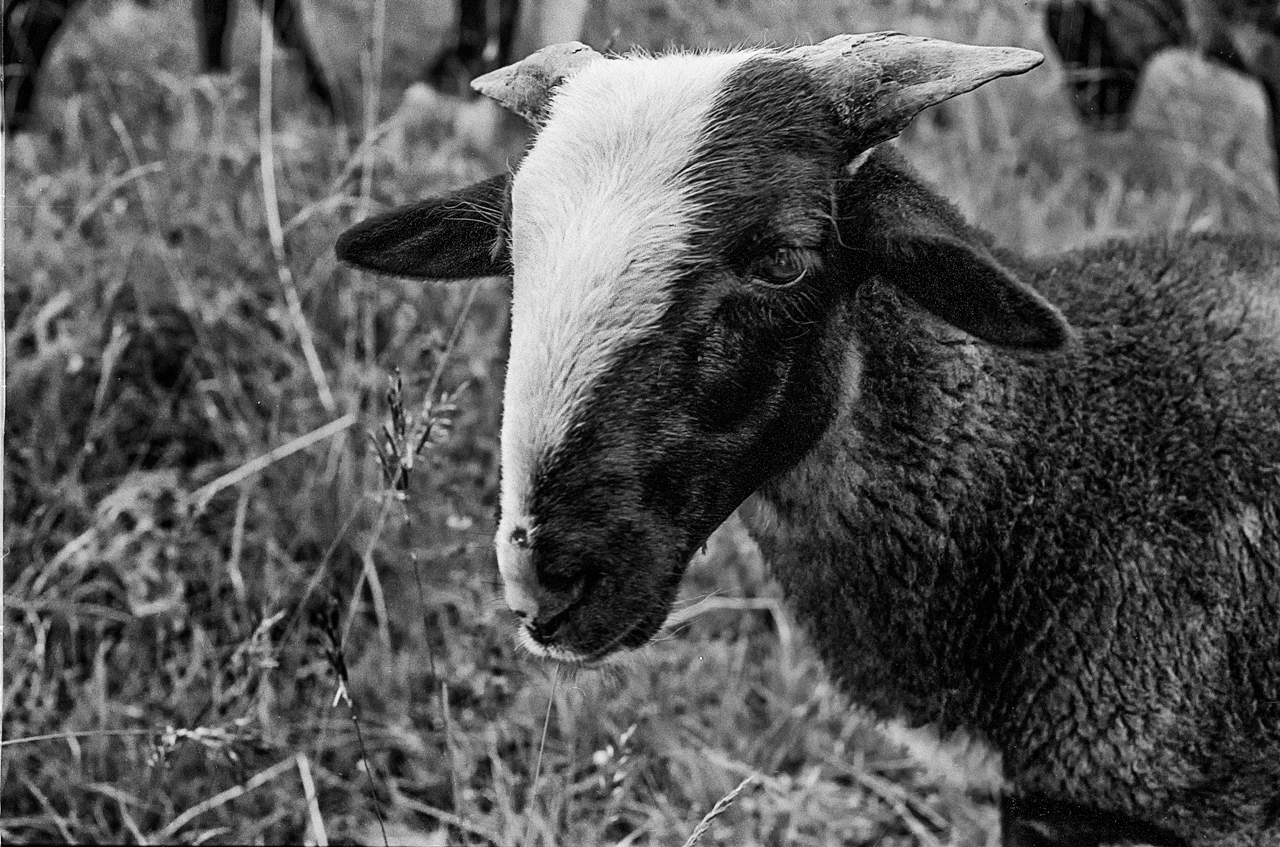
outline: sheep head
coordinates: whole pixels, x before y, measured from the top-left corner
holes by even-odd
[[[508,604],[521,620],[521,640],[534,654],[584,664],[645,643],[662,627],[689,559],[713,530],[757,487],[797,462],[822,434],[857,357],[855,340],[840,336],[838,316],[871,279],[897,287],[935,319],[995,345],[1055,349],[1068,335],[1059,313],[1003,267],[944,202],[893,184],[872,148],[896,133],[922,108],[1039,62],[1039,54],[1011,48],[980,48],[878,32],[794,49],[602,59],[576,47],[545,51],[478,84],[540,125],[535,142],[511,179],[506,175],[361,223],[339,240],[338,257],[359,267],[426,280],[513,273],[511,349],[504,400],[501,515],[495,546]]]

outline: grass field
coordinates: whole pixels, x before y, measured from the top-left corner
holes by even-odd
[[[683,844],[709,810],[745,777],[757,776],[704,833],[703,845],[992,844],[995,818],[988,798],[924,772],[828,683],[749,542],[731,520],[686,578],[685,597],[719,596],[719,606],[610,674],[561,676],[515,653],[490,551],[508,295],[503,280],[430,287],[369,277],[335,266],[331,245],[346,225],[378,209],[484,177],[518,155],[521,143],[487,106],[401,95],[443,38],[450,4],[387,0],[385,40],[372,34],[373,7],[362,0],[317,0],[308,13],[353,114],[374,117],[340,132],[304,101],[296,66],[278,55],[270,89],[260,86],[256,17],[242,9],[231,78],[197,77],[186,3],[144,7],[91,0],[68,28],[43,81],[40,126],[5,143],[4,745],[0,759],[0,837],[9,842],[361,842],[411,844]],[[1006,244],[1040,254],[1120,234],[1181,229],[1280,229],[1260,90],[1186,55],[1165,55],[1151,72],[1130,133],[1096,137],[1072,120],[1052,61],[1026,77],[1001,81],[925,114],[899,143],[917,167]],[[1044,49],[1034,7],[1019,2],[596,1],[586,40],[652,48],[802,41],[879,28]],[[432,427],[403,493],[389,486],[369,437],[414,445]],[[397,369],[403,380],[405,432],[393,426],[386,393]],[[271,134],[259,133],[259,95],[275,99]]]

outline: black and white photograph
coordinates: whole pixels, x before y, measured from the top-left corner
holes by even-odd
[[[0,720],[0,839],[9,844],[363,845],[393,847],[1280,847],[1280,0],[3,0],[3,656]]]

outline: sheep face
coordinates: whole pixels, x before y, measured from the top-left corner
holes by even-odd
[[[686,562],[710,532],[767,477],[798,457],[795,450],[817,435],[825,397],[810,367],[820,359],[812,349],[835,293],[821,261],[831,230],[833,183],[844,161],[833,118],[802,73],[761,56],[739,54],[599,63],[569,80],[558,94],[546,126],[513,180],[510,247],[515,269],[511,361],[504,398],[502,519],[496,540],[509,606],[525,614],[531,650],[560,658],[587,658],[649,641],[668,613]],[[735,80],[772,73],[768,91]]]
[[[802,457],[827,427],[838,394],[857,371],[857,347],[838,330],[860,284],[875,274],[887,275],[932,312],[981,338],[1011,346],[1054,347],[1066,330],[1057,312],[1006,273],[948,210],[936,215],[903,201],[871,215],[856,188],[871,147],[900,130],[919,105],[901,105],[911,96],[885,82],[884,63],[863,62],[859,85],[832,75],[819,48],[589,61],[563,77],[539,73],[553,83],[543,99],[521,91],[522,109],[544,126],[508,187],[502,178],[362,224],[343,237],[338,249],[343,260],[377,270],[427,278],[499,273],[513,267],[512,333],[502,437],[502,508],[495,546],[508,604],[521,620],[521,641],[538,656],[584,664],[650,641],[668,615],[686,564],[708,535],[755,489]],[[950,84],[963,73],[949,60],[935,72]],[[924,76],[914,59],[903,74],[916,86]],[[506,226],[492,224],[506,208]]]

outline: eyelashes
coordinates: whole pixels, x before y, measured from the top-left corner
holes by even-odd
[[[817,265],[817,257],[810,251],[794,247],[780,247],[773,249],[754,260],[747,269],[748,275],[752,278],[773,287],[783,288],[795,285],[807,276]]]

